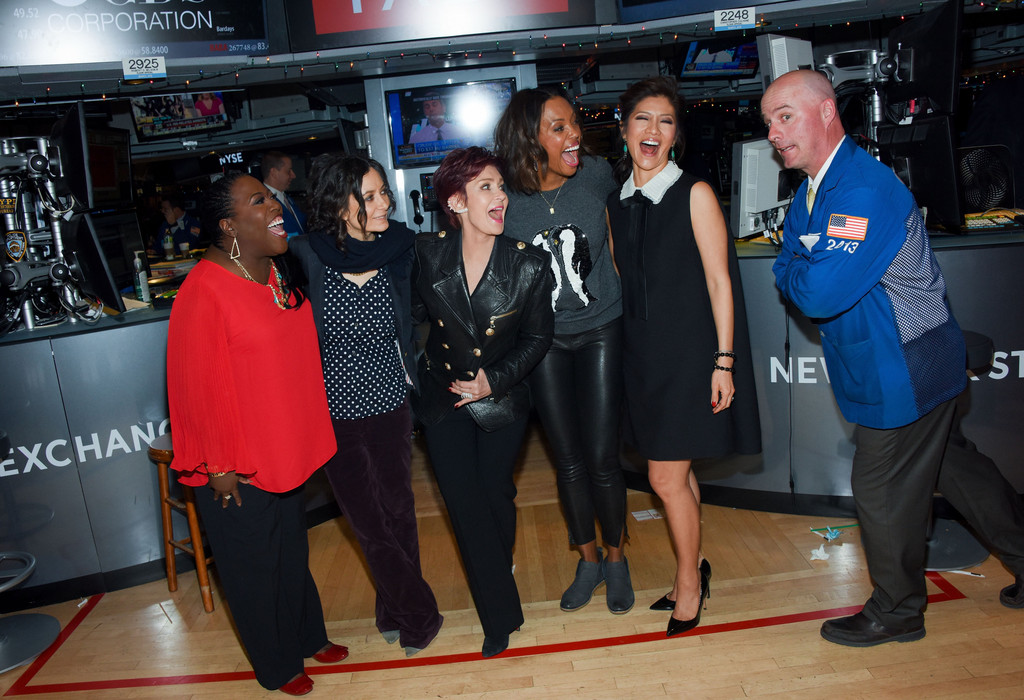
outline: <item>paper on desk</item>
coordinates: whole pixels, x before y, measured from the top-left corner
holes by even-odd
[[[150,304],[136,299],[122,296],[122,300],[125,306],[126,312],[134,310],[150,308]]]

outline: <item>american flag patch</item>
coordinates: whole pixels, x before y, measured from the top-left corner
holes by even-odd
[[[868,219],[854,216],[839,214],[831,214],[829,220],[826,235],[839,238],[861,241],[865,239]]]

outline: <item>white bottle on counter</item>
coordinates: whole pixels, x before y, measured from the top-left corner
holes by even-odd
[[[144,251],[136,251],[134,263],[135,281],[135,290],[137,299],[145,303],[151,303],[151,298],[147,272],[143,261],[140,256],[145,254]]]

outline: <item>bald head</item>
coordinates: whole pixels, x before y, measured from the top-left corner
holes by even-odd
[[[837,110],[835,94],[828,79],[816,71],[800,70],[784,74],[771,83],[761,101],[762,116],[769,129],[769,139],[781,155],[787,168],[799,169],[813,178],[845,135]]]

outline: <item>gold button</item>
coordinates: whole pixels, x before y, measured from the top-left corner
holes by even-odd
[[[445,343],[442,343],[442,348],[448,350],[446,349],[450,349],[450,348],[449,344]]]
[[[467,371],[466,373],[468,377],[473,378],[475,375],[473,371]]]
[[[444,327],[444,323],[442,319],[438,319],[437,324],[438,322],[439,327]]]
[[[438,237],[440,238],[444,238],[446,235],[446,231],[442,230],[442,231],[438,233]]]
[[[480,357],[482,353],[480,349],[478,348],[474,348],[472,352],[473,352],[474,356],[479,357]]]
[[[542,232],[542,236],[546,238],[549,236],[549,230],[545,230]]]
[[[452,368],[450,364],[449,363],[445,363],[445,365],[444,365],[446,370],[451,370]]]
[[[526,245],[524,242],[520,241],[517,243],[517,247],[520,251],[521,250],[525,249]]]
[[[495,332],[495,328],[490,328],[486,329],[485,334],[488,336],[493,336]]]

